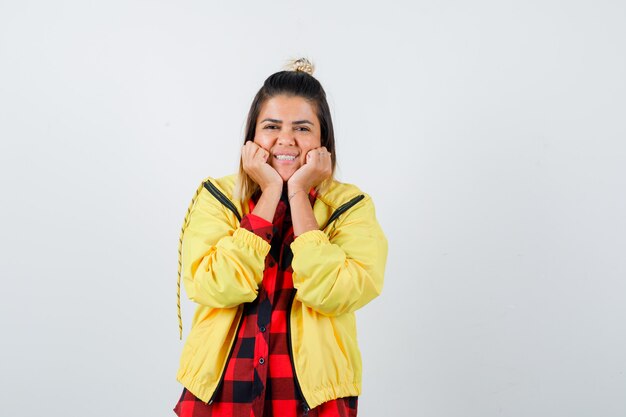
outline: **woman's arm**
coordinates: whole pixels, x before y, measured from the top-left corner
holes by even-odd
[[[260,186],[262,193],[253,212],[242,217],[239,227],[233,226],[233,217],[227,213],[222,204],[205,190],[202,190],[190,213],[190,219],[182,240],[182,252],[183,278],[186,291],[190,299],[198,303],[214,307],[223,308],[233,307],[243,303],[253,301],[258,293],[258,286],[262,280],[265,263],[265,258],[269,251],[272,237],[272,222],[282,191],[283,183],[281,177],[266,161],[270,153],[250,140],[242,146],[241,155],[244,171]]]
[[[354,311],[365,305],[381,293],[383,285],[388,246],[386,237],[376,219],[374,205],[370,197],[366,195],[364,199],[339,218],[330,238],[324,232],[317,229],[307,231],[295,238],[291,245],[293,256],[292,265],[294,286],[297,290],[296,298],[305,305],[325,315],[334,316]]]
[[[234,217],[219,201],[203,188],[197,198],[189,214],[189,222],[183,234],[181,255],[183,283],[188,297],[195,302],[213,307],[224,308],[233,307],[245,302],[254,301],[258,292],[258,286],[262,280],[266,254],[270,251],[271,227],[267,228],[267,222],[263,218],[253,215],[244,216],[239,227],[235,226],[237,221]]]
[[[318,230],[319,226],[313,212],[308,193],[310,190],[307,191],[301,188],[294,190],[290,186],[288,193],[294,235],[296,237],[310,230]]]
[[[293,225],[294,235],[296,237],[308,231],[320,229],[318,225],[311,206],[308,195],[310,189],[316,186],[332,174],[331,157],[325,146],[309,150],[306,156],[306,163],[297,170],[288,180],[288,195]]]

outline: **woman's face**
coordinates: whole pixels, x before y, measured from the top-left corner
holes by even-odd
[[[257,120],[254,141],[258,145],[270,153],[267,162],[280,174],[284,181],[288,180],[298,168],[305,164],[306,155],[309,150],[321,147],[321,131],[318,119],[313,108],[303,97],[279,95],[267,100],[262,107]]]

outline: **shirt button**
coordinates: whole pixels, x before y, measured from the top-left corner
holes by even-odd
[[[261,326],[260,329],[261,332],[265,332],[266,331],[266,327],[265,326]]]
[[[259,360],[259,362],[262,366],[265,362],[265,361],[263,357],[262,356]]]

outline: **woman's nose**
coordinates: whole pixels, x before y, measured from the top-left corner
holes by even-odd
[[[291,145],[295,144],[295,138],[293,132],[286,130],[281,130],[279,133],[278,140],[277,140],[279,145]]]

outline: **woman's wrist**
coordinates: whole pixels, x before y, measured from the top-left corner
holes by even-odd
[[[289,184],[288,191],[289,204],[291,209],[291,213],[294,235],[296,237],[305,232],[311,230],[319,229],[316,219],[314,215],[312,206],[308,198],[308,193],[310,189],[305,186],[301,186],[297,184]]]
[[[287,183],[288,187],[288,190],[289,194],[295,193],[296,192],[300,190],[305,190],[303,191],[308,192],[311,187],[307,187],[306,184],[302,184],[289,182]]]
[[[272,223],[274,217],[276,208],[280,199],[282,192],[282,187],[269,186],[262,190],[262,193],[258,200],[252,213]]]
[[[307,192],[303,189],[299,189],[292,191],[288,191],[288,201],[292,201],[291,200],[294,196],[300,192],[306,193]]]
[[[274,182],[276,183],[264,184],[263,186],[259,185],[259,187],[263,193],[267,192],[270,193],[276,193],[276,191],[279,195],[282,193],[283,187],[283,183],[281,182]]]

